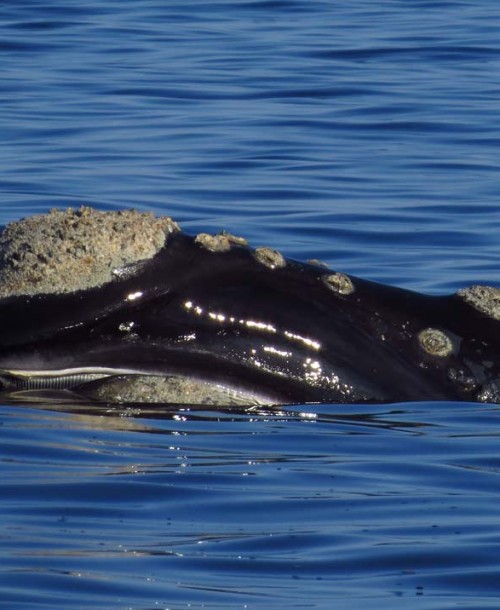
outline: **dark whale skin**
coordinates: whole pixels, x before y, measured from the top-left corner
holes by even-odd
[[[0,300],[0,369],[7,372],[104,368],[129,370],[154,375],[179,375],[258,392],[268,404],[313,403],[367,403],[436,400],[500,402],[500,322],[457,295],[431,296],[339,274],[319,266],[283,259],[269,250],[263,253],[232,242],[228,248],[214,251],[194,237],[180,232],[170,235],[166,244],[155,257],[129,266],[116,280],[94,288],[68,293],[8,297]]]

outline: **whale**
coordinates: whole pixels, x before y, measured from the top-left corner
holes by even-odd
[[[83,207],[57,210],[11,223],[3,228],[0,238],[0,393],[3,398],[52,393],[104,403],[159,402],[167,404],[254,405],[385,403],[416,401],[463,401],[500,404],[500,289],[476,284],[447,295],[428,295],[363,279],[331,269],[316,261],[302,262],[286,258],[270,247],[250,247],[244,239],[226,232],[190,234],[180,230],[176,222],[133,211],[101,211]],[[138,246],[130,257],[122,255],[133,244]]]

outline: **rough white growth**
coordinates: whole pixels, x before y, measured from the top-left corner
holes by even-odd
[[[150,213],[143,213],[133,210],[106,212],[83,206],[79,209],[53,210],[46,214],[29,217],[8,225],[0,236],[0,297],[54,293],[66,293],[98,286],[111,281],[120,275],[116,271],[125,266],[154,256],[163,246],[168,235],[178,230],[178,226],[170,217],[157,217]]]

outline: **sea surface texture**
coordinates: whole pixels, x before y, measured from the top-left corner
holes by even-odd
[[[0,2],[0,224],[54,207],[90,205],[106,211],[130,207],[173,216],[187,232],[225,229],[248,238],[252,246],[271,245],[293,259],[319,258],[340,271],[433,294],[445,294],[472,283],[500,284],[500,3],[496,0],[254,0],[86,0]],[[193,407],[79,406],[49,402],[0,405],[0,608],[8,610],[306,609],[475,610],[500,607],[500,407],[446,402],[370,406],[303,405],[277,410],[201,410]]]

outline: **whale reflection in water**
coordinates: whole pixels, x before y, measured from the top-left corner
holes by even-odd
[[[4,396],[31,395],[46,390],[103,402],[150,402],[227,405],[275,405],[299,403],[365,403],[431,400],[459,400],[500,403],[500,289],[477,285],[446,296],[430,296],[349,276],[315,264],[290,261],[271,248],[249,248],[245,240],[226,233],[190,235],[183,233],[172,219],[134,211],[102,212],[84,206],[79,209],[56,210],[21,220],[5,227],[0,237],[0,385]]]

